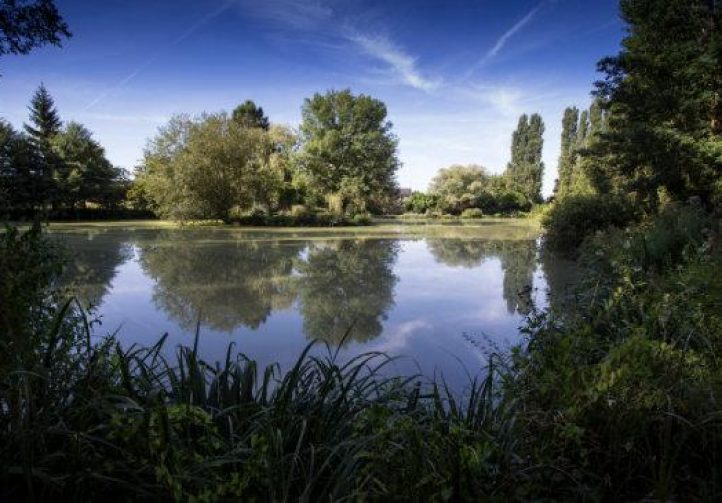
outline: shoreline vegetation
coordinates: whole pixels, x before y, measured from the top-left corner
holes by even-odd
[[[391,359],[380,353],[363,354],[348,362],[336,348],[327,345],[324,356],[311,356],[310,346],[285,373],[275,365],[264,369],[230,345],[224,362],[204,362],[197,352],[204,334],[198,329],[193,347],[178,347],[172,357],[162,337],[154,347],[123,347],[113,335],[98,340],[92,315],[54,285],[62,269],[60,249],[37,225],[24,232],[9,227],[0,237],[0,264],[6,272],[0,284],[4,298],[0,362],[1,485],[6,499],[94,500],[111,497],[214,501],[226,498],[273,500],[412,497],[422,499],[453,500],[553,498],[669,499],[681,494],[715,500],[722,486],[722,474],[712,462],[722,445],[722,422],[718,402],[722,370],[717,357],[722,329],[722,293],[713,275],[722,262],[716,220],[695,207],[670,207],[648,222],[594,235],[580,248],[578,261],[584,272],[574,296],[560,309],[532,312],[523,326],[524,342],[509,354],[489,354],[489,364],[461,390],[450,390],[441,376],[387,377],[381,370]]]

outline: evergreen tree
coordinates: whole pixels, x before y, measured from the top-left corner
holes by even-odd
[[[28,108],[29,112],[30,124],[24,124],[25,130],[37,153],[39,179],[38,191],[43,201],[54,208],[63,199],[58,181],[62,176],[63,167],[61,162],[53,152],[51,146],[51,140],[61,131],[62,123],[52,97],[42,83],[34,95]]]
[[[58,133],[63,125],[56,108],[54,101],[44,84],[41,84],[34,95],[28,108],[30,115],[30,124],[25,124],[25,130],[30,137],[40,148],[47,147],[52,137]]]
[[[541,193],[544,165],[542,161],[544,124],[540,115],[534,114],[530,117],[525,114],[520,117],[517,128],[512,136],[511,161],[507,166],[506,175],[513,187],[524,195],[530,203],[537,203],[542,201]]]
[[[265,116],[262,107],[258,107],[252,100],[246,100],[245,102],[234,109],[232,113],[232,119],[244,127],[253,128],[260,128],[267,131],[270,126],[270,122],[267,116]]]
[[[52,138],[52,148],[62,168],[57,174],[56,182],[58,189],[59,202],[72,209],[87,202],[93,202],[104,207],[111,206],[116,201],[122,179],[121,170],[113,166],[105,156],[105,152],[101,145],[92,138],[92,133],[86,128],[77,122],[69,122],[66,127]]]
[[[14,210],[21,212],[32,212],[41,201],[41,180],[38,168],[40,164],[36,150],[25,135],[17,131],[8,123],[0,120],[0,216]]]

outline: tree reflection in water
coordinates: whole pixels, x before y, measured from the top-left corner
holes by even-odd
[[[533,279],[537,264],[537,243],[533,240],[475,240],[467,239],[448,238],[444,239],[427,239],[427,246],[437,262],[452,267],[461,267],[471,269],[480,266],[486,259],[499,258],[503,274],[503,296],[507,305],[507,309],[510,314],[517,313],[523,315],[529,314],[534,306],[532,297]]]
[[[242,325],[254,329],[264,323],[272,311],[291,307],[295,298],[295,284],[291,276],[295,260],[305,245],[299,241],[209,241],[184,239],[182,235],[172,233],[152,243],[140,245],[140,264],[147,275],[155,280],[153,299],[157,306],[179,322],[185,329],[192,329],[199,320],[204,325],[218,330],[231,331]]]
[[[398,252],[398,243],[391,240],[341,240],[310,248],[307,258],[299,263],[299,295],[300,311],[304,320],[304,333],[308,338],[325,340],[337,346],[348,332],[348,340],[363,342],[379,336],[388,311],[394,304],[394,288],[398,280],[392,271]]]
[[[132,257],[132,246],[128,241],[127,233],[101,232],[66,234],[59,239],[67,251],[67,260],[60,280],[62,284],[66,286],[71,294],[87,307],[100,305],[108,292],[112,281],[116,276],[119,266]]]
[[[379,335],[387,312],[393,304],[393,289],[397,280],[392,271],[398,248],[393,240],[343,240],[315,243],[295,240],[275,241],[201,242],[175,239],[170,236],[146,245],[140,245],[140,263],[145,273],[155,281],[153,299],[157,306],[190,331],[200,319],[201,324],[218,330],[231,331],[240,326],[256,329],[264,323],[273,311],[289,308],[298,299],[305,335],[310,339],[321,339],[337,345],[349,331],[349,340],[366,341]]]

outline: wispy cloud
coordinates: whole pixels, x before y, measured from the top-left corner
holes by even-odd
[[[191,25],[176,38],[156,52],[150,57],[126,76],[113,85],[108,87],[85,106],[84,110],[88,110],[94,107],[100,103],[113,93],[123,88],[140,74],[144,70],[157,60],[163,53],[179,44],[188,38],[204,25],[216,18],[231,7],[234,4],[228,0],[224,0],[219,7],[210,12]]]
[[[527,14],[508,29],[498,38],[493,46],[485,53],[484,57],[469,69],[466,76],[468,78],[477,70],[485,65],[495,58],[504,48],[509,40],[531,22],[539,12],[548,2],[544,0],[531,10]]]
[[[512,37],[528,24],[529,24],[546,2],[542,2],[529,12],[520,20],[504,33],[487,53],[485,57],[487,59],[495,58],[504,47],[510,38]]]
[[[441,82],[423,76],[417,66],[416,58],[411,56],[384,37],[376,36],[370,36],[363,34],[355,33],[348,36],[348,39],[356,44],[363,52],[376,59],[386,64],[395,78],[402,83],[411,87],[428,92],[435,90],[440,86]]]

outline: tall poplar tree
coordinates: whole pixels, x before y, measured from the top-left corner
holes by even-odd
[[[510,184],[527,198],[530,203],[536,203],[541,202],[542,198],[541,192],[544,167],[542,160],[544,124],[540,115],[536,114],[529,116],[525,114],[520,117],[517,128],[512,137],[511,160],[507,167],[506,176]]]
[[[575,152],[578,142],[579,110],[575,107],[569,107],[565,110],[562,122],[561,145],[561,151],[558,166],[558,196],[562,196],[568,193],[572,178],[572,172],[575,162]]]

